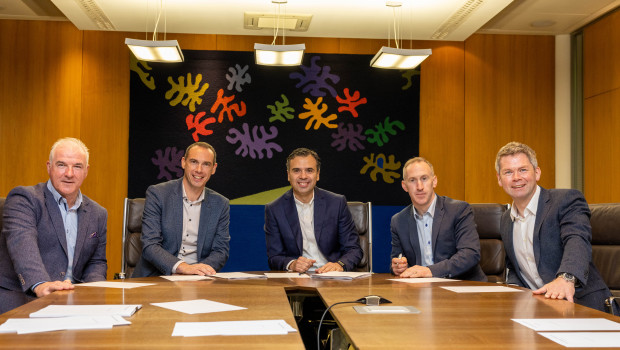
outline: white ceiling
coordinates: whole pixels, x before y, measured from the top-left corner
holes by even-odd
[[[393,24],[400,25],[396,32],[404,39],[429,40],[436,39],[462,41],[474,33],[513,34],[568,34],[620,5],[620,0],[401,0],[402,6],[396,11],[386,5],[385,0],[288,0],[287,4],[280,7],[282,14],[308,14],[312,17],[308,30],[303,32],[287,32],[286,36],[360,38],[394,38]],[[103,30],[107,27],[117,31],[139,32],[152,34],[160,0],[0,0],[0,18],[16,19],[69,20],[80,30]],[[244,12],[261,12],[273,15],[279,7],[268,0],[163,0],[165,10],[158,27],[158,32],[210,34],[253,35],[273,35],[273,30],[265,29],[256,30],[244,28]],[[437,36],[447,27],[445,36]],[[546,26],[533,26],[533,23],[546,24]]]

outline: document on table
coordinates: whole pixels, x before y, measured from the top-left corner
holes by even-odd
[[[303,273],[292,272],[289,272],[285,273],[264,273],[264,275],[268,278],[309,278],[311,277],[307,274]]]
[[[225,279],[256,279],[267,278],[267,276],[263,275],[252,274],[241,272],[230,272],[228,273],[216,273],[216,274],[212,276],[215,277]]]
[[[620,332],[542,332],[537,334],[539,334],[557,343],[566,347],[600,348],[605,347],[618,347],[620,343]]]
[[[449,286],[445,287],[440,287],[457,293],[474,293],[495,292],[522,292],[522,290],[516,289],[503,286]]]
[[[116,315],[124,317],[128,317],[134,314],[134,313],[143,306],[139,304],[128,305],[111,304],[107,305],[49,305],[29,315],[32,318],[57,317],[82,316],[95,316]]]
[[[97,287],[114,288],[128,289],[146,286],[155,285],[155,283],[147,283],[125,282],[98,281],[100,282],[92,282],[75,284],[75,286],[93,287]]]
[[[105,315],[103,316],[80,316],[53,318],[35,318],[9,319],[0,326],[0,333],[11,333],[24,334],[63,330],[75,330],[98,329],[109,329],[117,325],[128,325],[132,323],[116,315]]]
[[[345,272],[332,271],[319,274],[312,274],[310,278],[321,279],[331,279],[346,280],[350,280],[360,278],[370,277],[372,273],[368,272]]]
[[[430,278],[401,278],[389,279],[387,280],[392,281],[406,283],[427,283],[432,282],[430,283],[437,282],[452,282],[461,281],[459,280],[443,278],[432,277]]]
[[[195,281],[208,280],[212,280],[213,278],[212,277],[195,275],[161,275],[163,276],[158,276],[165,279],[166,279],[170,281]]]
[[[547,318],[549,319],[541,318],[537,319],[512,319],[513,321],[536,331],[620,331],[620,323],[615,322],[607,319],[601,318]]]
[[[291,332],[297,331],[283,320],[255,320],[251,321],[233,321],[211,322],[176,322],[175,327],[171,336],[209,336],[224,335],[228,336],[251,335],[285,335]]]
[[[228,304],[221,303],[204,299],[195,299],[197,300],[177,301],[173,302],[151,303],[152,305],[188,314],[211,313],[216,312],[231,311],[242,310],[247,308]]]

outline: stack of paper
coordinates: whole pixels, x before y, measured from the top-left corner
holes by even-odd
[[[268,278],[310,278],[309,274],[304,273],[290,272],[285,272],[281,273],[264,273],[264,275]]]
[[[30,314],[31,318],[59,317],[80,316],[104,316],[115,315],[124,317],[128,317],[134,314],[142,305],[137,304],[129,305],[112,304],[110,305],[50,305],[40,310]]]
[[[170,302],[154,303],[150,303],[152,305],[189,314],[207,313],[229,311],[233,311],[246,309],[247,308],[217,302],[204,299],[199,299],[195,300],[191,300]]]
[[[206,336],[225,335],[229,336],[250,335],[283,335],[297,331],[283,320],[257,320],[255,321],[234,321],[212,322],[177,322],[173,331],[172,336]]]
[[[312,274],[311,277],[315,279],[331,279],[346,280],[350,280],[360,278],[370,277],[372,273],[368,272],[341,272],[334,271],[318,274]]]
[[[218,278],[235,280],[240,279],[255,279],[268,278],[264,275],[261,275],[245,273],[241,272],[231,272],[229,273],[217,273],[212,277],[216,277]]]
[[[146,286],[155,285],[155,283],[145,283],[129,282],[121,281],[123,282],[103,281],[96,282],[91,282],[75,284],[75,286],[84,287],[99,287],[110,288],[129,289]]]
[[[207,276],[193,275],[163,275],[159,277],[166,279],[170,281],[193,281],[210,280],[214,278],[212,278]]]

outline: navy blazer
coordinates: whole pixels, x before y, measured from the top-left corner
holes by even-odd
[[[488,281],[486,276],[479,265],[480,257],[480,246],[479,237],[477,232],[472,208],[468,203],[437,195],[432,227],[432,247],[434,264],[429,267],[434,277],[451,278],[480,281]],[[391,224],[392,248],[391,257],[395,258],[402,254],[407,258],[409,266],[421,265],[422,261],[416,221],[413,212],[413,205],[411,204],[392,217]]]
[[[143,246],[142,255],[131,277],[142,277],[164,275],[171,275],[173,266],[180,260],[177,256],[180,250],[182,242],[183,218],[182,178],[150,186],[147,190],[142,223],[142,232],[141,239]],[[229,254],[229,214],[230,208],[228,199],[216,192],[205,187],[205,195],[201,206],[197,245],[198,262],[209,265],[218,272],[227,261]]]
[[[34,295],[29,289],[38,282],[61,281],[65,279],[68,262],[66,235],[60,209],[52,194],[47,187],[47,181],[33,186],[14,188],[7,196],[3,213],[3,227],[0,242],[0,309],[7,311],[7,307],[16,307],[32,299]],[[106,251],[107,211],[101,206],[82,194],[82,203],[77,211],[78,219],[78,229],[72,271],[74,280],[79,283],[105,280],[107,269]]]
[[[359,237],[345,198],[344,196],[340,195],[315,187],[314,192],[314,229],[318,248],[329,262],[343,261],[347,271],[353,271],[362,258],[362,251],[359,244]],[[266,242],[269,268],[273,270],[285,270],[288,263],[303,255],[303,239],[295,201],[292,189],[265,206],[265,224]]]
[[[590,212],[586,201],[581,192],[567,189],[554,189],[548,190],[541,188],[535,222],[533,238],[533,247],[536,264],[542,281],[546,284],[554,280],[559,272],[566,272],[572,274],[579,280],[581,287],[577,287],[575,293],[575,302],[586,306],[605,311],[604,299],[611,295],[601,276],[592,262]],[[508,209],[502,216],[500,230],[507,254],[506,263],[509,270],[507,282],[529,288],[522,276],[514,249],[513,240],[513,222]]]

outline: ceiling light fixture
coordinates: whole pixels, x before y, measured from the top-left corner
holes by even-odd
[[[125,43],[137,59],[142,61],[161,62],[184,62],[184,57],[177,40],[166,40],[166,18],[164,6],[165,0],[159,0],[159,9],[152,38],[152,40],[142,40],[127,38],[125,39]],[[157,29],[163,11],[164,15],[164,40],[157,40]]]
[[[287,0],[272,0],[272,3],[277,4],[276,21],[276,25],[274,29],[274,36],[271,45],[255,43],[254,47],[255,53],[255,62],[260,65],[281,66],[296,66],[301,65],[305,48],[305,44],[285,45],[285,30],[282,28],[282,45],[275,45],[280,25],[280,9],[282,5],[287,3]]]
[[[388,28],[388,46],[383,46],[372,59],[370,63],[370,67],[392,69],[413,69],[416,67],[429,56],[433,53],[431,49],[405,49],[401,48],[402,44],[402,39],[400,35],[400,20],[396,21],[396,10],[402,6],[402,3],[393,1],[387,1],[386,6],[392,8],[393,14],[393,18],[392,23],[396,48],[389,47],[390,41],[390,31]]]

